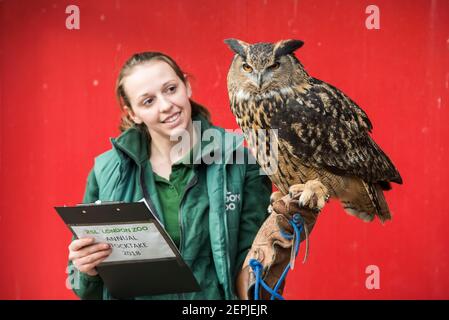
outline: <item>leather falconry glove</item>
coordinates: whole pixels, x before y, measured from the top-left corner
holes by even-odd
[[[261,279],[273,290],[289,262],[293,270],[295,257],[294,247],[295,237],[285,237],[294,234],[294,228],[291,224],[294,215],[300,214],[300,221],[304,223],[300,236],[300,241],[306,240],[306,250],[303,263],[305,262],[308,252],[308,236],[315,224],[320,211],[329,198],[326,187],[316,180],[312,180],[304,185],[296,185],[298,193],[292,193],[292,187],[289,194],[273,202],[269,209],[270,214],[267,218],[259,230],[254,240],[251,248],[243,264],[242,269],[237,279],[237,294],[242,299],[254,299],[254,293],[256,281],[256,276],[254,271],[250,265],[251,260],[256,259],[262,267]],[[266,300],[271,298],[271,294],[262,287],[259,291],[259,299]],[[276,292],[281,296],[285,285],[285,281],[282,281]],[[275,192],[272,197],[276,197]],[[276,196],[280,198],[280,193]],[[304,194],[303,198],[300,194]]]

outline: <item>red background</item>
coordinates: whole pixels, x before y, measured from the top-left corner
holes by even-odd
[[[231,36],[251,42],[296,38],[305,41],[305,46],[296,52],[309,73],[342,89],[366,111],[374,125],[373,137],[400,169],[405,184],[386,194],[394,219],[383,226],[377,221],[367,224],[345,214],[338,203],[332,202],[325,208],[313,233],[309,261],[303,266],[299,262],[289,276],[285,294],[288,299],[384,299],[449,298],[449,231],[448,147],[449,127],[445,124],[449,118],[448,90],[449,76],[449,1],[420,1],[313,1],[236,0],[218,1],[24,1],[0,0],[0,180],[0,299],[73,299],[75,295],[65,287],[67,248],[71,235],[54,210],[52,206],[78,203],[83,195],[87,173],[93,164],[94,157],[110,147],[108,138],[118,134],[119,110],[114,97],[114,83],[120,67],[131,54],[138,51],[162,51],[172,56],[193,79],[194,98],[209,108],[216,124],[229,128],[237,128],[227,99],[226,76],[232,55],[222,40]],[[380,30],[367,30],[365,7],[375,3],[380,9]],[[72,4],[80,7],[80,30],[67,30],[65,7]],[[380,267],[380,290],[367,290],[365,269],[369,264]]]

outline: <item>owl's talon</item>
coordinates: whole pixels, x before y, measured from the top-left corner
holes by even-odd
[[[301,207],[318,212],[322,209],[329,198],[328,190],[320,181],[316,180],[310,180],[304,184],[300,184],[292,185],[289,189],[289,194],[295,195],[291,198],[295,198],[299,196],[298,201],[298,205]]]

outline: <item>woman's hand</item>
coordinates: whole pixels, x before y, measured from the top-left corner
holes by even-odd
[[[112,250],[109,244],[103,243],[95,243],[95,238],[83,238],[72,241],[68,248],[69,250],[69,259],[78,270],[91,276],[97,275],[98,273],[95,269],[95,267],[109,256]]]

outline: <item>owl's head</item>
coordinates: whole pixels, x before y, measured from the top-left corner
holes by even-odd
[[[263,92],[273,90],[278,90],[292,85],[294,80],[299,81],[307,75],[302,66],[293,53],[304,44],[301,40],[282,40],[276,43],[263,43],[249,44],[243,41],[235,39],[227,39],[223,41],[237,54],[234,57],[228,76],[228,86],[237,86],[251,92]]]

